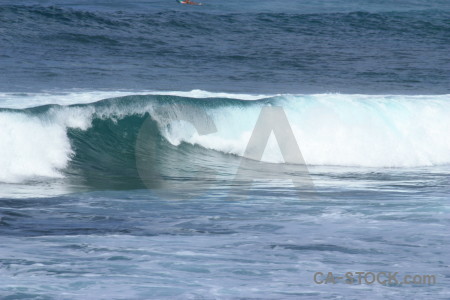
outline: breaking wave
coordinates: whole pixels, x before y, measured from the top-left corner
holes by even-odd
[[[213,164],[218,160],[225,165],[228,159],[235,164],[236,159],[243,155],[262,106],[280,106],[284,108],[307,165],[320,165],[366,167],[414,167],[450,164],[450,139],[446,138],[450,128],[450,96],[405,96],[345,95],[341,94],[285,95],[266,97],[249,96],[242,99],[232,99],[230,95],[217,95],[205,93],[196,98],[191,95],[177,96],[173,92],[164,95],[134,95],[110,98],[94,103],[66,105],[48,104],[32,108],[9,109],[3,108],[0,112],[0,182],[19,183],[38,177],[54,178],[76,176],[87,177],[91,180],[107,176],[125,180],[136,177],[136,142],[146,120],[150,120],[149,135],[161,157],[152,157],[160,168],[170,168],[174,165],[189,164],[199,159],[215,157],[206,163]],[[271,138],[263,156],[264,161],[275,163],[283,162],[276,140]],[[214,133],[203,134],[198,132],[192,123],[205,120],[206,115],[216,128]]]

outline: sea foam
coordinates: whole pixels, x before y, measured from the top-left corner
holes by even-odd
[[[144,116],[147,112],[159,125],[162,136],[173,145],[186,143],[229,154],[243,156],[262,106],[283,106],[303,157],[308,165],[320,165],[366,167],[418,167],[450,164],[450,139],[446,138],[450,128],[450,95],[431,96],[318,94],[314,95],[280,95],[257,101],[261,97],[254,95],[242,96],[246,101],[232,100],[229,94],[217,94],[200,91],[192,91],[183,96],[174,97],[177,92],[168,92],[163,96],[151,95],[109,99],[99,103],[70,106],[52,106],[37,112],[33,110],[0,110],[0,182],[22,182],[35,177],[61,177],[75,152],[68,134],[69,127],[84,131],[91,127],[93,119],[108,119],[117,120],[132,115]],[[214,133],[201,135],[192,126],[184,121],[166,120],[167,116],[158,109],[161,105],[170,110],[179,101],[194,108],[199,115],[192,118],[201,118],[201,114],[208,114],[218,130]],[[278,163],[283,161],[276,139],[272,137],[267,145],[261,144],[265,149],[263,161]],[[60,104],[71,103],[73,94],[69,100],[63,97]],[[37,103],[42,104],[43,95],[39,95]],[[208,99],[213,96],[223,99]],[[90,141],[94,148],[96,141]],[[85,95],[84,99],[95,99],[89,97]]]

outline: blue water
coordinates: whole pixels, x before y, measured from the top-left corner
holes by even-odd
[[[322,1],[316,4],[308,4],[303,1],[245,1],[221,1],[211,0],[201,7],[180,6],[174,1],[154,1],[137,1],[133,4],[116,1],[109,3],[87,1],[73,2],[69,5],[62,1],[50,1],[44,6],[5,5],[1,6],[2,69],[8,70],[6,78],[0,82],[0,90],[15,92],[59,88],[183,90],[200,89],[223,92],[270,93],[315,93],[319,92],[422,94],[450,93],[448,83],[450,66],[448,54],[450,5],[447,1],[401,1],[373,4],[369,1]],[[23,1],[30,4],[43,2]]]
[[[0,1],[0,299],[302,299],[450,299],[449,243],[450,143],[447,137],[450,127],[450,3],[446,1],[235,1],[202,0],[203,6],[180,5],[175,1]],[[262,109],[282,106],[306,165],[286,164],[275,138],[270,138],[261,163],[244,158],[247,146]],[[387,284],[358,282],[355,272],[398,272],[398,282]],[[404,275],[434,275],[436,283],[403,283]],[[337,283],[319,284],[313,280],[316,272],[333,273]],[[353,284],[337,278],[349,272],[355,274]],[[215,130],[199,133],[204,125]]]

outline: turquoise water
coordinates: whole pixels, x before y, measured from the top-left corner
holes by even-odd
[[[0,2],[0,151],[0,299],[360,299],[448,299],[450,282],[448,246],[449,206],[450,143],[446,137],[450,129],[449,62],[449,4],[444,1],[377,1],[320,1],[312,4],[301,1],[205,1],[202,7],[185,6],[172,1],[140,1],[125,2],[51,1]],[[286,163],[276,134],[262,143],[262,163],[247,158],[247,149],[262,110],[281,107],[306,165]],[[359,281],[356,272],[397,273],[396,281],[386,283]],[[434,282],[405,283],[406,276],[434,276]],[[335,282],[316,282],[318,271],[323,281],[331,271]],[[265,122],[269,127],[281,124],[280,120]],[[349,271],[354,281],[344,281]]]

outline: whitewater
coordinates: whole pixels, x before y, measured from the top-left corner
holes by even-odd
[[[137,299],[450,299],[449,227],[450,223],[450,84],[450,2],[446,0],[353,1],[341,0],[307,1],[203,0],[203,6],[183,5],[175,1],[23,0],[2,0],[0,10],[0,299]],[[375,275],[397,273],[397,282],[359,282],[355,272]],[[261,112],[274,111],[285,117],[260,124]],[[279,128],[255,143],[254,134],[272,127]],[[434,278],[435,282],[403,282],[403,278]],[[320,283],[331,273],[336,282]],[[297,159],[285,158],[286,152],[295,153]],[[350,271],[354,281],[344,281]],[[280,140],[280,132],[289,138]]]
[[[240,95],[194,91],[190,92],[135,93],[130,95],[125,92],[106,93],[96,92],[71,93],[59,95],[2,95],[0,106],[5,107],[0,112],[1,141],[0,182],[21,182],[38,177],[64,177],[64,171],[74,154],[70,139],[67,134],[68,129],[86,130],[91,127],[94,119],[104,120],[109,119],[116,120],[135,115],[144,117],[146,113],[159,124],[162,135],[173,145],[178,145],[182,142],[200,146],[206,149],[242,156],[244,152],[262,106],[280,106],[285,110],[307,165],[394,168],[434,166],[450,164],[450,140],[441,138],[450,130],[450,108],[449,95],[418,96],[394,95],[355,95],[333,94],[293,95]],[[175,106],[174,100],[181,99],[189,106],[200,110],[211,116],[218,132],[206,135],[199,135],[191,124],[175,124],[181,122],[174,120],[170,131],[163,127],[169,126],[157,108]],[[276,163],[284,162],[275,143],[271,139],[264,161]],[[96,102],[91,102],[99,97],[107,99]],[[38,107],[28,108],[39,103]]]

